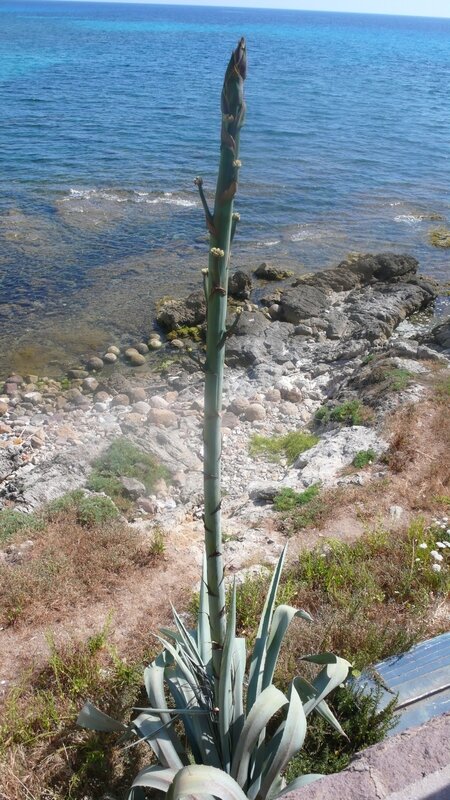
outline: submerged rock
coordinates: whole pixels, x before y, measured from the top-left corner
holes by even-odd
[[[293,276],[294,272],[292,270],[288,270],[281,268],[275,267],[263,262],[259,266],[254,272],[255,277],[262,280],[273,281],[281,281]]]
[[[170,331],[180,327],[188,326],[190,327],[198,325],[204,322],[206,318],[206,303],[203,291],[198,291],[190,294],[186,299],[176,300],[168,300],[162,303],[159,307],[157,315],[157,323],[166,329]]]

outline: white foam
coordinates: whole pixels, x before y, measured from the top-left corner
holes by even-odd
[[[421,222],[423,218],[421,215],[417,216],[413,214],[401,214],[394,217],[394,221],[400,223],[410,225],[414,225]]]
[[[193,200],[168,192],[156,196],[148,192],[142,191],[125,190],[121,193],[117,193],[111,190],[91,188],[81,189],[71,188],[68,195],[61,200],[64,202],[79,200],[86,201],[93,204],[103,201],[118,203],[143,203],[151,205],[172,205],[182,207],[194,207],[198,204]],[[83,210],[79,204],[78,206],[72,206],[72,211],[81,211]]]

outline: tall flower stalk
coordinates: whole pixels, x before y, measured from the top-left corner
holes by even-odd
[[[209,210],[203,190],[202,178],[196,178],[210,236],[208,269],[204,273],[204,282],[207,305],[207,323],[205,383],[204,450],[204,515],[207,589],[209,597],[210,628],[213,647],[213,663],[214,677],[218,679],[226,628],[224,575],[221,528],[221,424],[222,396],[225,344],[228,332],[226,326],[228,274],[230,249],[239,215],[233,213],[233,202],[237,190],[239,169],[239,147],[240,131],[244,121],[245,107],[243,90],[246,73],[246,42],[242,37],[231,57],[226,71],[221,98],[222,125],[221,131],[220,161],[213,214]]]

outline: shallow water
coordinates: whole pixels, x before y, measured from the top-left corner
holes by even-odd
[[[243,32],[249,47],[248,114],[241,147],[243,166],[237,204],[242,220],[234,247],[233,266],[246,268],[270,259],[300,271],[328,267],[354,251],[404,250],[418,258],[424,271],[444,280],[449,277],[450,252],[430,246],[429,231],[450,222],[450,116],[448,112],[448,84],[450,73],[450,20],[440,20],[260,10],[78,3],[0,3],[0,317],[0,374],[12,367],[56,371],[102,341],[141,336],[149,331],[155,300],[165,294],[180,294],[199,285],[199,270],[207,258],[204,224],[192,177],[202,173],[207,188],[213,193],[218,150],[220,86],[230,51]]]

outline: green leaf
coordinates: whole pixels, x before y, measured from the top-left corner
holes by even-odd
[[[312,684],[302,677],[296,677],[293,682],[298,693],[304,705],[306,716],[314,709],[339,733],[345,737],[348,738],[344,730],[327,704],[325,700],[321,700],[315,707],[312,703],[317,699],[319,692]]]
[[[141,738],[148,742],[161,764],[165,767],[176,769],[182,768],[184,764],[171,738],[169,727],[174,720],[169,720],[169,724],[163,723],[160,716],[156,714],[147,713],[143,713],[133,720],[132,724]]]
[[[79,712],[77,719],[77,724],[81,727],[92,730],[104,732],[118,732],[123,733],[128,730],[127,726],[111,717],[98,709],[91,703],[87,701]]]
[[[262,614],[256,640],[251,659],[249,674],[249,682],[247,696],[247,713],[249,713],[258,696],[261,691],[266,655],[267,641],[270,627],[272,620],[277,591],[285,558],[287,545],[285,546],[281,554],[272,578]]]
[[[288,701],[285,695],[272,684],[261,692],[247,717],[232,760],[231,773],[241,787],[245,788],[249,777],[248,773],[251,758],[255,747],[268,722]]]
[[[230,728],[233,716],[233,697],[232,674],[233,655],[235,646],[236,616],[236,586],[234,581],[231,602],[231,606],[228,614],[226,634],[222,653],[218,692],[219,702],[219,726],[220,742],[222,758],[222,768],[229,774],[231,757],[230,754]]]
[[[204,765],[191,765],[184,768],[177,773],[173,781],[167,794],[167,800],[176,800],[187,795],[198,796],[212,795],[223,800],[247,800],[246,796],[237,783],[226,773],[222,770],[212,767]]]
[[[283,639],[291,621],[295,617],[299,617],[309,622],[313,622],[311,616],[306,612],[302,610],[298,610],[288,605],[280,605],[275,610],[270,628],[262,684],[262,690],[272,683],[278,657]]]
[[[167,792],[178,770],[168,768],[164,769],[157,766],[149,766],[151,767],[146,767],[139,772],[132,785],[132,789],[136,787],[144,787],[156,789],[165,793]]]
[[[294,685],[291,684],[288,697],[289,704],[286,720],[280,725],[279,730],[282,735],[273,758],[264,777],[258,797],[263,800],[271,794],[271,790],[273,785],[277,780],[291,758],[302,748],[306,733],[307,727],[306,718],[301,700],[296,690]]]
[[[233,702],[233,713],[230,731],[232,746],[232,752],[234,752],[238,741],[242,731],[245,720],[244,703],[243,699],[246,658],[246,644],[244,638],[236,638],[234,643],[233,660],[232,680]]]
[[[307,714],[313,709],[335,688],[345,681],[351,666],[348,661],[332,654],[327,653],[314,656],[307,656],[302,659],[310,662],[319,664],[323,663],[326,664],[312,683],[315,690],[315,698],[311,697],[304,705],[305,714]],[[297,679],[294,679],[294,683],[297,689]]]
[[[198,617],[197,634],[197,640],[200,654],[203,663],[207,669],[211,665],[212,653],[211,633],[209,623],[209,601],[207,589],[206,570],[206,555],[204,552],[202,574],[200,592]]]
[[[278,798],[282,797],[290,792],[295,791],[318,780],[325,776],[322,774],[310,773],[310,774],[301,776],[295,779],[289,784],[278,794],[274,800],[278,800]]]

